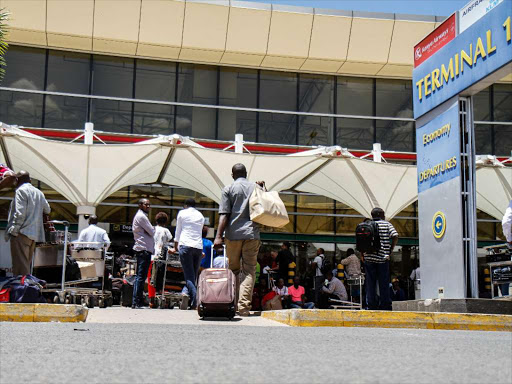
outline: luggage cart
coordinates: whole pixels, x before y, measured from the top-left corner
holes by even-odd
[[[155,259],[153,262],[155,268],[157,263],[164,263],[164,273],[161,293],[156,295],[157,304],[158,308],[165,309],[165,308],[172,309],[177,306],[183,309],[184,297],[181,293],[182,289],[185,285],[185,281],[183,279],[183,272],[181,263],[179,257],[179,253],[166,253],[165,259]],[[169,280],[167,276],[169,271],[171,274]]]
[[[68,244],[69,222],[54,220],[49,223],[63,225],[65,229],[64,231],[62,273],[61,284],[48,284],[42,293],[53,294],[53,302],[57,304],[78,304],[85,305],[90,308],[96,306],[103,308],[113,305],[113,298],[110,291],[105,291],[105,278],[104,274],[105,266],[105,260],[111,258],[113,267],[114,258],[107,255],[103,243],[97,243],[73,242],[73,249],[71,254],[77,257],[77,247],[88,248],[86,256],[92,257],[94,260],[99,261],[102,267],[101,272],[88,278],[66,282],[65,278],[66,274],[66,261],[68,253]],[[91,284],[98,282],[101,277],[101,289],[90,287]],[[89,260],[89,258],[78,257],[77,260]]]

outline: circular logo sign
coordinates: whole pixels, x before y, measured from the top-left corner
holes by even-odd
[[[442,238],[445,232],[446,226],[446,219],[444,214],[440,211],[439,211],[434,214],[432,224],[432,228],[434,237],[438,239]]]

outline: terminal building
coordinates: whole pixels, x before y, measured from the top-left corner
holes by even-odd
[[[380,143],[384,161],[415,164],[415,124],[412,105],[413,46],[442,23],[445,17],[317,9],[228,0],[205,1],[151,0],[88,0],[72,1],[46,0],[0,0],[0,6],[10,12],[6,74],[0,85],[0,122],[24,127],[29,131],[50,139],[73,140],[83,131],[85,122],[92,122],[97,135],[107,143],[135,143],[155,135],[178,134],[189,137],[206,147],[223,149],[232,143],[236,134],[242,134],[247,148],[254,152],[288,154],[320,146],[339,145],[357,156],[371,155],[374,143]],[[290,190],[281,193],[290,214],[290,224],[281,230],[261,234],[267,251],[285,241],[292,241],[294,254],[311,257],[313,249],[322,247],[333,256],[354,245],[354,228],[364,218],[352,208],[329,198]],[[111,238],[118,244],[129,244],[132,235],[128,231],[139,197],[151,199],[153,216],[159,211],[166,211],[174,219],[185,198],[195,197],[210,226],[215,226],[218,220],[216,203],[194,191],[167,185],[141,185],[125,187],[105,199],[96,210],[101,222],[109,224]],[[512,146],[512,74],[474,96],[476,143],[478,154],[510,158]],[[413,203],[392,220],[400,235],[399,245],[392,258],[392,275],[408,276],[418,255],[417,203]],[[37,182],[51,204],[53,218],[77,223],[76,208],[49,186]],[[478,233],[479,247],[496,243],[503,238],[499,219],[479,211]],[[4,228],[12,191],[1,191],[0,196],[0,221]]]

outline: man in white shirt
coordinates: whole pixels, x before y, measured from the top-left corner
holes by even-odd
[[[314,287],[315,299],[315,303],[318,307],[321,296],[321,290],[323,285],[325,281],[325,278],[321,270],[323,266],[325,260],[324,249],[319,247],[317,250],[317,255],[314,259],[312,264],[312,268],[314,268],[315,272]]]
[[[196,306],[196,282],[202,256],[203,247],[202,234],[204,223],[204,217],[195,207],[196,203],[194,199],[190,198],[184,202],[184,209],[180,211],[177,217],[177,222],[175,236],[175,248],[179,250],[180,259],[182,266],[187,287],[190,298],[190,305],[193,310]]]
[[[80,236],[79,234],[78,242],[88,242],[103,243],[106,249],[108,249],[111,243],[107,233],[105,230],[97,226],[98,222],[98,217],[94,215],[91,215],[88,220],[89,226],[81,231]],[[81,245],[80,248],[97,248],[97,246],[90,246]]]

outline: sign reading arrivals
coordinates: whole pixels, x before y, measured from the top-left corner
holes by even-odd
[[[504,0],[471,0],[458,12],[459,28],[459,34],[461,33],[502,2]]]
[[[512,9],[511,2],[507,0],[494,7],[492,11],[481,17],[479,21],[471,26],[442,48],[435,55],[413,70],[413,93],[414,117],[418,118],[450,98],[460,93],[486,77],[512,63],[512,40],[511,27]]]

